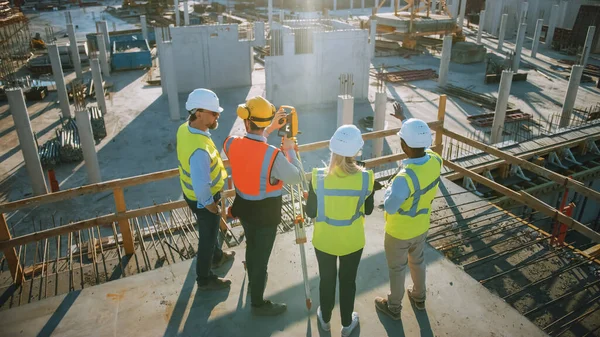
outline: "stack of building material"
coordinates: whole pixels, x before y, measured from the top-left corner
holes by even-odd
[[[59,132],[58,138],[60,141],[60,157],[62,162],[77,162],[83,160],[83,152],[81,147],[79,135],[77,126],[74,120],[70,118],[63,128]]]
[[[473,124],[477,126],[484,127],[488,127],[492,126],[494,118],[495,113],[488,113],[479,115],[472,116],[468,116],[467,119]],[[508,123],[523,121],[528,121],[533,119],[532,115],[527,113],[523,113],[518,109],[514,109],[508,110],[506,112],[505,124]]]
[[[413,81],[432,79],[437,78],[437,74],[434,69],[425,69],[421,70],[410,70],[393,72],[381,73],[377,74],[377,78],[382,79],[387,82],[397,83]]]
[[[106,137],[107,133],[106,132],[105,122],[102,113],[98,107],[94,106],[88,106],[88,111],[90,114],[90,116],[94,139],[98,141]]]
[[[486,54],[486,48],[482,45],[477,45],[476,43],[468,42],[457,42],[452,46],[451,55],[451,61],[455,63],[466,64],[483,62],[485,58]]]
[[[448,95],[460,98],[465,101],[472,104],[492,110],[495,110],[497,99],[492,96],[484,94],[479,93],[459,87],[448,84],[444,89]],[[512,110],[512,105],[508,102],[508,108]]]
[[[45,143],[38,149],[38,153],[40,158],[41,164],[47,169],[53,169],[56,165],[60,163],[60,144],[57,139],[51,139]]]

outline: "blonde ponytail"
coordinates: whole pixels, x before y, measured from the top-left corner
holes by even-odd
[[[364,169],[358,165],[353,157],[346,157],[336,154],[332,152],[331,156],[328,170],[328,174],[334,174],[336,168],[339,168],[344,174],[348,175],[352,175],[358,172],[364,171]]]

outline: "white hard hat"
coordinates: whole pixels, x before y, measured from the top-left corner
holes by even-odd
[[[362,148],[364,144],[360,130],[356,126],[352,125],[343,125],[338,128],[330,140],[329,149],[334,153],[346,157],[355,157]]]
[[[402,123],[401,129],[398,134],[403,141],[411,148],[426,148],[431,146],[432,142],[432,134],[430,129],[428,125],[423,121],[419,119],[411,118]]]
[[[195,109],[202,109],[220,113],[224,110],[219,104],[219,99],[216,94],[212,91],[207,89],[196,89],[190,93],[186,102],[186,110],[191,111]]]

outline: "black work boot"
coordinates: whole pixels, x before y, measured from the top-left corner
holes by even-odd
[[[252,306],[252,314],[259,316],[274,316],[279,315],[285,312],[287,308],[286,304],[282,303],[274,303],[267,300],[262,305],[258,306]]]
[[[224,264],[229,261],[234,259],[235,253],[235,251],[223,251],[221,258],[219,261],[213,262],[211,267],[214,269],[221,267]]]
[[[218,278],[213,278],[208,281],[209,282],[203,283],[198,282],[198,290],[201,291],[211,291],[224,289],[229,288],[231,284],[231,280],[229,279],[217,277]]]

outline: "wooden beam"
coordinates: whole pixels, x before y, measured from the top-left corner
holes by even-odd
[[[516,157],[522,159],[526,160],[532,157],[537,156],[542,156],[552,152],[558,151],[567,148],[571,148],[579,145],[583,142],[592,141],[596,141],[600,138],[600,134],[578,138],[569,142],[561,143],[548,147],[544,147],[537,150],[531,151],[517,155]],[[471,171],[479,173],[489,170],[495,169],[501,165],[505,164],[506,160],[498,159],[497,160],[493,160],[481,165],[477,165],[469,168]],[[445,178],[452,181],[457,180],[463,176],[459,173],[456,172],[454,173],[444,175]]]
[[[16,284],[21,284],[23,280],[23,275],[21,266],[14,247],[9,247],[2,249],[8,265],[12,277]],[[4,214],[0,214],[0,240],[11,240],[11,235]]]
[[[130,224],[128,219],[118,220],[118,225],[122,235],[124,248],[127,255],[131,255],[135,253],[134,242]],[[115,188],[113,191],[116,209],[116,214],[120,214],[127,211],[124,194],[123,188]]]
[[[536,198],[528,193],[523,191],[517,192],[484,177],[476,173],[462,167],[448,160],[444,160],[444,165],[451,169],[459,172],[475,181],[476,181],[496,191],[520,202],[550,217],[555,219],[582,234],[597,243],[600,243],[600,233],[596,232],[590,228],[575,220]]]
[[[116,214],[115,213],[94,218],[70,223],[62,226],[44,230],[13,238],[7,241],[0,241],[0,250],[14,247],[28,243],[54,237],[83,229],[109,224],[120,221],[147,215],[155,214],[161,212],[168,211],[180,208],[187,207],[187,203],[185,199],[137,209]]]
[[[584,253],[592,257],[600,257],[600,244],[598,244],[585,250]]]
[[[539,166],[526,160],[516,157],[492,146],[487,145],[476,140],[470,139],[464,136],[448,130],[443,129],[443,133],[448,136],[464,143],[472,146],[480,150],[500,158],[512,164],[517,165],[538,175],[563,185],[585,196],[600,202],[600,193],[594,190],[589,188],[582,183],[578,181],[554,172],[544,167]]]
[[[437,119],[443,126],[444,124],[446,108],[446,104],[447,96],[445,94],[440,95]],[[445,129],[438,129],[436,132],[435,138],[435,142],[434,143],[436,148],[435,152],[437,152],[440,156],[442,155],[443,147],[442,141],[443,135],[443,130]]]
[[[40,196],[33,197],[12,202],[0,204],[0,213],[4,213],[27,207],[56,202],[84,195],[111,191],[117,188],[124,188],[171,178],[178,177],[179,173],[178,169],[171,169],[152,173],[125,178],[112,180],[100,183],[88,185]],[[363,140],[370,140],[394,135],[398,132],[400,128],[395,128],[384,130],[371,132],[363,134]],[[299,146],[299,152],[305,152],[328,148],[329,140],[307,144]],[[437,130],[442,127],[442,123],[438,121],[427,123],[432,130]],[[224,166],[229,167],[229,161],[224,159]]]

